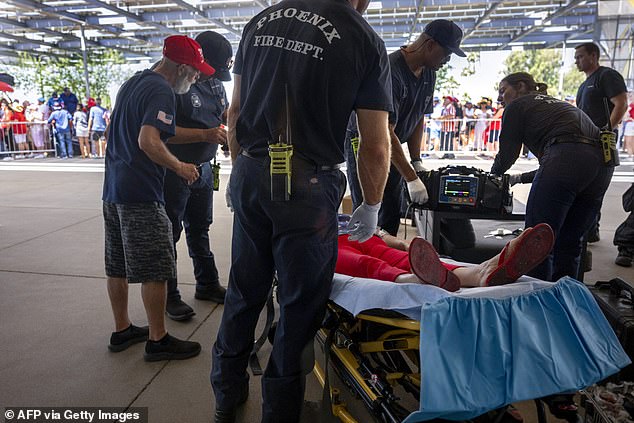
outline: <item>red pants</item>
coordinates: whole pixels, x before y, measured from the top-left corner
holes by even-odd
[[[338,273],[351,276],[375,279],[393,282],[400,275],[408,273],[412,273],[409,262],[409,257],[407,252],[389,247],[379,236],[374,236],[364,243],[360,243],[348,240],[348,235],[339,235],[338,240],[338,257],[335,270]],[[443,263],[442,265],[451,270],[460,267]]]

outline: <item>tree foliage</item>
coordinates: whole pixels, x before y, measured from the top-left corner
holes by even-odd
[[[480,61],[480,52],[469,52],[466,58],[467,62],[467,66],[464,67],[461,72],[461,76],[468,77],[475,74],[477,65]]]
[[[2,71],[12,74],[16,80],[16,86],[24,91],[33,93],[40,97],[49,98],[53,91],[60,93],[64,87],[69,87],[82,102],[86,97],[82,56],[80,52],[69,56],[36,56],[21,52],[17,66],[5,65]],[[101,97],[105,104],[109,104],[108,86],[113,83],[118,84],[123,82],[132,74],[124,64],[124,59],[119,52],[112,50],[96,50],[88,52],[88,71],[90,87],[90,96],[94,98]]]
[[[450,75],[451,65],[447,64],[438,70],[436,76],[436,91],[442,93],[443,95],[448,94],[453,95],[460,85],[452,75]]]
[[[578,71],[575,67],[567,72],[564,76],[563,87],[563,96],[576,96],[577,91],[582,82],[586,79],[585,73]]]
[[[563,65],[560,49],[542,49],[538,50],[529,50],[513,52],[508,56],[504,63],[505,67],[504,71],[504,75],[516,72],[527,72],[531,74],[537,82],[543,82],[547,84],[549,88],[549,94],[556,96],[563,97],[569,95],[575,95],[578,87],[585,78],[582,73],[573,68],[564,74],[563,85],[563,91],[558,93],[559,85],[560,72]]]
[[[536,82],[545,82],[549,87],[551,93],[554,93],[553,88],[556,90],[559,83],[559,74],[562,64],[560,51],[551,49],[544,49],[540,50],[528,50],[513,52],[508,56],[504,63],[505,67],[505,75],[517,72],[528,72],[533,76]]]

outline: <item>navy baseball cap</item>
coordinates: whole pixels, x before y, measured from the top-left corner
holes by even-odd
[[[466,54],[460,49],[460,45],[463,35],[463,31],[452,21],[442,19],[438,19],[427,24],[423,32],[428,35],[439,44],[459,56],[466,57]]]
[[[199,34],[195,39],[200,44],[202,48],[205,61],[211,65],[216,70],[214,77],[222,81],[230,81],[231,77],[230,70],[233,64],[232,58],[233,54],[232,48],[230,42],[222,35],[213,31],[206,31]]]

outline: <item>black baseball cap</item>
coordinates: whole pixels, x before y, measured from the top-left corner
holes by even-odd
[[[452,21],[442,19],[438,19],[427,24],[423,32],[433,38],[437,43],[446,48],[455,54],[462,57],[466,57],[466,54],[460,49],[460,45],[463,35],[463,31]]]
[[[230,42],[222,35],[213,31],[206,31],[199,34],[195,39],[200,44],[202,48],[205,61],[213,67],[216,71],[214,77],[222,81],[227,81],[231,80],[230,70],[233,63],[232,59],[233,53]]]

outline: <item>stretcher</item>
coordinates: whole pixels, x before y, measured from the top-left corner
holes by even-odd
[[[584,388],[616,372],[630,362],[592,296],[584,285],[568,277],[553,284],[526,277],[513,284],[491,288],[470,288],[451,293],[430,285],[396,284],[335,274],[326,320],[317,337],[327,358],[326,366],[315,364],[314,373],[325,388],[324,402],[342,422],[356,422],[340,398],[339,391],[329,386],[324,368],[333,370],[356,397],[360,399],[379,422],[413,422],[440,419],[459,421],[480,421],[477,417],[512,403]],[[544,419],[543,407],[538,413]]]

